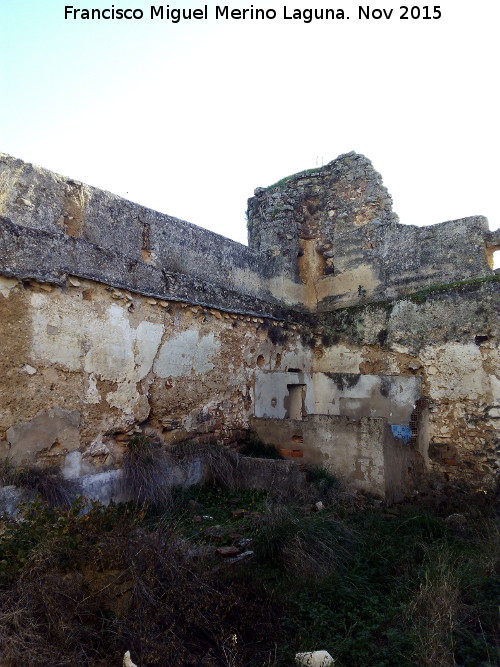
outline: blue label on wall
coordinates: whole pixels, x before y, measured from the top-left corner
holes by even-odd
[[[412,434],[411,429],[409,425],[391,425],[392,433],[394,437],[402,440],[406,445],[410,441]]]

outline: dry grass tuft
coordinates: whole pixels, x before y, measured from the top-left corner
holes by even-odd
[[[476,540],[480,550],[475,551],[474,561],[465,553],[458,554],[445,542],[437,546],[424,547],[425,565],[421,585],[408,606],[407,617],[415,631],[415,660],[423,667],[453,667],[457,664],[455,639],[460,633],[460,628],[478,623],[480,612],[477,602],[469,592],[476,591],[486,579],[494,583],[496,573],[500,570],[500,558],[498,526],[486,521],[479,521],[473,535],[467,536],[470,546]],[[489,649],[485,640],[483,648]],[[493,662],[482,663],[493,666]]]
[[[10,458],[6,457],[0,461],[0,486],[6,486],[15,485],[16,481],[16,468],[14,464]]]
[[[132,438],[128,444],[128,448],[123,459],[123,472],[122,483],[128,495],[138,504],[151,503],[166,508],[170,506],[172,495],[172,480],[171,465],[164,451],[148,436],[138,435]]]
[[[36,493],[52,507],[60,506],[58,507],[69,506],[74,498],[75,490],[71,480],[68,480],[63,477],[59,468],[55,466],[42,467],[36,466],[26,466],[16,467],[10,459],[4,459],[0,464],[0,486],[4,486],[13,485]]]
[[[349,549],[355,540],[354,534],[342,523],[323,513],[312,515],[304,515],[290,509],[282,503],[273,503],[268,506],[263,518],[259,536],[256,540],[255,551],[259,557],[298,575],[319,579],[327,577],[340,566],[346,563],[349,556]]]
[[[215,484],[230,490],[236,490],[242,487],[244,479],[240,466],[240,457],[238,453],[232,450],[216,444],[202,444],[186,442],[179,443],[172,448],[171,452],[178,460],[187,462],[196,459],[201,459],[207,469],[208,475]]]
[[[416,631],[415,656],[422,667],[452,667],[456,664],[454,655],[453,636],[459,610],[459,604],[460,590],[452,572],[447,571],[447,567],[442,567],[432,576],[426,575],[425,580],[409,606],[408,615]]]
[[[92,667],[120,664],[125,651],[129,650],[139,664],[178,667],[185,665],[248,665],[255,656],[264,665],[273,647],[273,639],[278,631],[276,613],[254,588],[251,579],[234,581],[222,575],[216,578],[202,565],[196,569],[186,555],[186,543],[174,534],[149,533],[139,528],[125,530],[121,527],[103,533],[92,517],[78,519],[80,541],[71,548],[66,535],[40,545],[31,555],[22,571],[12,584],[1,592],[0,631],[0,665],[7,667],[41,666],[67,667],[80,664]]]

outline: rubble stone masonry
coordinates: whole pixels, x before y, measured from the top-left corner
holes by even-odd
[[[250,426],[265,441],[276,445],[290,458],[328,465],[359,488],[395,501],[426,486],[461,485],[487,491],[495,487],[499,467],[500,423],[499,276],[492,268],[493,253],[500,248],[500,233],[491,231],[481,216],[424,227],[400,225],[381,179],[365,156],[349,153],[318,169],[300,173],[254,194],[248,209],[249,247],[0,153],[0,454],[19,464],[59,465],[68,478],[119,470],[127,440],[137,431],[152,433],[167,446],[188,439],[235,443]]]

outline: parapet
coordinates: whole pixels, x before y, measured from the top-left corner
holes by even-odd
[[[269,259],[243,245],[184,221],[152,210],[109,193],[40,168],[0,153],[0,215],[2,219],[0,241],[3,275],[20,279],[38,279],[61,285],[69,274],[162,299],[185,300],[201,305],[257,314],[278,315],[281,307],[300,306],[302,286],[293,269],[284,265],[282,258]]]

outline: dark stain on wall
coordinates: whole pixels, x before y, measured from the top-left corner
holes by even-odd
[[[354,387],[359,381],[362,376],[358,374],[342,373],[334,373],[326,372],[325,375],[334,381],[337,387],[340,391]]]

